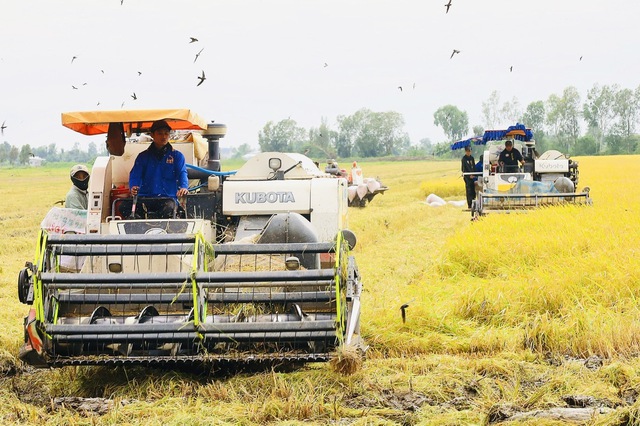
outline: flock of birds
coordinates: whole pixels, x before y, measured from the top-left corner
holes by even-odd
[[[198,82],[196,85],[196,87],[201,85],[206,79],[204,70],[202,70],[201,75],[197,76]],[[202,53],[205,48],[203,46],[196,54],[193,63],[197,61],[199,57]],[[193,37],[189,37],[189,44],[199,42],[197,38]],[[131,95],[132,100],[137,100],[138,98],[134,91]],[[78,56],[73,56],[71,60],[72,65],[77,58],[78,60]],[[77,90],[80,88],[72,84],[72,89]],[[138,76],[142,75],[142,71],[137,71]],[[82,84],[84,86],[88,84],[86,82]],[[124,105],[124,100],[121,106],[122,108]],[[104,74],[104,70],[101,70],[101,73]],[[97,106],[101,105],[98,101]]]
[[[203,69],[200,75],[196,76],[197,80],[196,87],[201,86],[207,78]],[[448,14],[452,5],[452,0],[448,0],[448,2],[444,4],[446,14]],[[195,55],[193,62],[195,64],[204,50],[203,46]],[[457,49],[453,49],[449,59],[453,59],[455,55],[461,54],[461,50]],[[189,37],[189,44],[200,42],[197,37]],[[4,132],[7,127],[5,121],[0,128],[0,133],[4,136]],[[136,93],[132,91],[131,100],[135,101],[139,98]],[[74,55],[71,59],[71,65],[75,62],[78,57]],[[70,87],[74,90],[79,90],[79,85],[73,85]],[[403,86],[397,86],[397,88],[401,93],[404,89]],[[509,72],[513,72],[513,64],[509,68]],[[137,71],[139,77],[142,75],[142,71]],[[583,56],[579,56],[579,61],[582,61]],[[328,65],[325,61],[324,68],[328,67]],[[120,106],[124,108],[124,100]],[[87,86],[86,82],[80,86]],[[415,83],[413,83],[412,88],[415,89]],[[103,75],[105,70],[100,70]],[[97,106],[99,106],[101,102],[97,102]],[[124,0],[121,0],[121,5],[123,4]]]

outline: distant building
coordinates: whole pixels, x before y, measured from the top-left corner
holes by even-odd
[[[29,166],[32,167],[40,167],[46,161],[42,158],[37,156],[32,156],[34,157],[29,157]]]

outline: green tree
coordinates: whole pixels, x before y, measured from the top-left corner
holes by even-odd
[[[483,136],[484,134],[484,127],[480,125],[474,125],[472,129],[473,136]]]
[[[262,152],[274,151],[277,152],[295,152],[297,148],[302,146],[306,139],[306,129],[298,127],[296,121],[289,118],[281,121],[275,124],[270,120],[258,134],[259,144]]]
[[[234,149],[233,153],[232,158],[236,159],[240,159],[241,158],[245,155],[251,152],[252,150],[251,146],[247,143],[243,143],[245,144],[241,144],[238,148]]]
[[[20,150],[15,146],[11,146],[9,154],[9,163],[11,164],[15,164],[19,157]]]
[[[31,151],[31,148],[29,144],[25,145],[23,145],[20,150],[19,156],[18,160],[19,164],[27,164],[29,160],[29,157],[33,155]]]
[[[97,146],[94,142],[90,142],[88,146],[87,153],[87,157],[89,161],[93,161],[99,154],[98,151]]]
[[[510,101],[506,101],[503,105],[500,112],[501,117],[510,125],[514,125],[519,120],[522,115],[522,113],[518,99],[515,97]]]
[[[595,84],[587,93],[587,99],[583,106],[583,116],[588,125],[592,128],[596,130],[595,134],[597,138],[597,152],[602,151],[604,139],[608,134],[611,123],[615,116],[614,106],[618,89],[616,86],[611,87],[606,85],[602,86]]]
[[[336,139],[337,132],[331,130],[325,117],[321,117],[321,125],[317,128],[311,128],[309,131],[309,143],[305,150],[308,151],[306,155],[312,158],[324,158],[328,159],[337,157],[334,147],[336,145],[332,142]]]
[[[502,121],[501,109],[499,105],[500,101],[500,97],[499,92],[494,90],[488,99],[482,103],[482,114],[484,121],[485,129],[495,129]]]
[[[524,124],[528,127],[532,129],[537,136],[538,132],[544,132],[545,116],[545,109],[544,102],[539,100],[540,101],[534,101],[527,105],[527,107],[520,120],[520,122]]]
[[[460,139],[466,135],[468,131],[468,116],[466,112],[460,110],[456,107],[452,105],[447,105],[439,108],[434,114],[434,125],[442,127],[443,130],[449,141],[454,141]]]
[[[640,109],[640,86],[634,91],[627,89],[619,90],[615,95],[615,100],[613,105],[613,109],[618,119],[616,127],[617,132],[627,141],[627,152],[630,153],[636,151],[631,147],[632,143],[632,136],[635,132],[637,124],[638,116]]]
[[[546,105],[547,114],[546,118],[553,134],[558,141],[562,149],[568,153],[576,142],[580,134],[580,128],[579,124],[580,116],[580,97],[575,87],[567,87],[563,92],[563,96],[560,97],[554,94],[550,95]]]
[[[384,112],[375,112],[364,108],[349,116],[338,116],[338,123],[339,128],[336,149],[338,155],[345,157],[356,155],[367,157],[396,154],[409,147],[410,142],[408,135],[403,129],[404,120],[401,114],[392,111]]]
[[[8,162],[10,156],[11,146],[8,142],[4,141],[0,146],[0,163]]]
[[[578,138],[576,143],[571,154],[579,156],[578,155],[582,156],[587,155],[595,155],[598,151],[598,143],[594,135],[588,135]]]

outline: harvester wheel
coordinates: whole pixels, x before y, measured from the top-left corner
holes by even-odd
[[[28,301],[31,284],[31,279],[30,268],[26,267],[19,271],[18,280],[18,293],[19,301],[25,304],[29,303]]]

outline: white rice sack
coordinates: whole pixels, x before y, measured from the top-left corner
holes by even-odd
[[[426,203],[432,206],[442,206],[446,205],[446,203],[443,199],[436,195],[432,193],[428,195],[426,199]]]
[[[351,202],[353,201],[356,196],[357,190],[357,186],[356,186],[353,185],[348,187],[348,201]]]
[[[364,198],[368,191],[367,185],[363,184],[359,184],[361,185],[358,185],[356,191],[359,198],[362,199]]]
[[[380,182],[374,179],[369,179],[366,184],[369,191],[370,192],[372,193],[379,189],[381,186]]]

